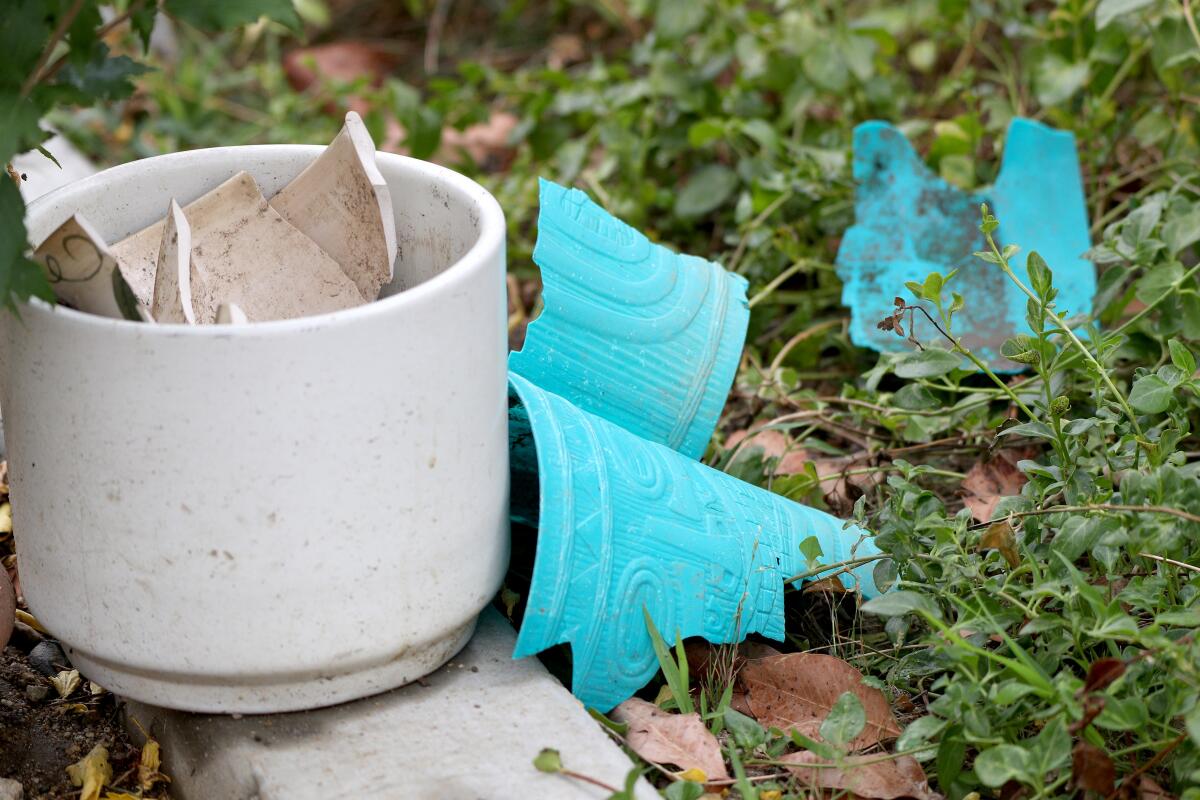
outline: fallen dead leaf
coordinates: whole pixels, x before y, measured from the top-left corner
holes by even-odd
[[[1081,739],[1072,749],[1072,773],[1076,789],[1095,791],[1106,796],[1114,791],[1115,773],[1114,764],[1105,750]]]
[[[148,791],[157,783],[165,783],[170,782],[170,778],[161,772],[161,751],[159,743],[152,738],[148,738],[143,746],[137,769],[138,785],[142,792]]]
[[[583,39],[577,33],[555,34],[549,42],[547,64],[553,69],[560,69],[565,66],[582,61],[585,57],[585,51]]]
[[[1083,689],[1084,692],[1093,692],[1100,691],[1109,686],[1124,674],[1126,670],[1126,663],[1121,659],[1113,657],[1106,657],[1094,661],[1089,668]]]
[[[1172,795],[1149,776],[1142,774],[1137,778],[1137,800],[1174,800],[1174,796]],[[1126,789],[1123,784],[1122,790]],[[1123,790],[1122,794],[1126,794]]]
[[[862,674],[847,662],[831,656],[812,653],[795,653],[748,661],[741,672],[740,679],[748,694],[748,704],[752,715],[763,725],[788,732],[795,730],[810,738],[820,740],[819,728],[840,695],[848,691],[854,693],[860,700],[866,713],[866,724],[863,730],[850,744],[852,749],[862,749],[883,740],[898,737],[901,730],[883,693],[864,684]]]
[[[289,84],[297,91],[303,91],[318,82],[332,80],[344,83],[350,82],[366,77],[371,86],[378,86],[400,61],[398,54],[368,42],[348,40],[292,50],[283,57],[283,68]],[[356,96],[348,99],[347,106],[363,115],[369,111],[368,103],[362,98]],[[327,113],[337,114],[338,110],[331,103],[326,106]]]
[[[1000,521],[991,524],[981,538],[979,545],[981,551],[993,549],[999,551],[1010,567],[1015,569],[1020,564],[1020,557],[1017,547],[1015,532],[1008,521]]]
[[[805,584],[802,591],[806,594],[820,593],[829,594],[847,594],[849,591],[837,576],[833,576],[826,578],[811,582]]]
[[[920,800],[940,800],[941,796],[930,789],[927,778],[920,764],[910,756],[888,758],[877,755],[847,757],[841,769],[831,766],[830,762],[809,751],[786,754],[780,758],[797,778],[815,789],[839,792],[848,792],[860,798],[875,800],[895,800],[899,798],[916,798]]]
[[[61,671],[56,675],[49,679],[52,684],[61,698],[67,698],[78,688],[81,682],[81,677],[79,672],[75,669]]]
[[[637,698],[633,698],[620,704],[610,715],[615,721],[628,725],[627,743],[639,756],[655,763],[673,764],[683,770],[701,769],[709,780],[726,780],[728,776],[719,744],[697,713],[674,714],[663,711],[653,704]]]
[[[980,522],[990,521],[1000,500],[1004,497],[1018,494],[1027,481],[1026,477],[1004,453],[1003,453],[989,461],[976,463],[971,468],[961,484],[965,492],[964,503],[971,511],[973,517]]]
[[[85,756],[77,762],[66,768],[72,784],[77,787],[81,787],[79,800],[98,800],[101,790],[105,784],[112,780],[113,772],[108,757],[108,751],[106,747],[98,744]]]

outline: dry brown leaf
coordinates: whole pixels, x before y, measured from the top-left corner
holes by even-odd
[[[796,730],[807,737],[820,740],[819,728],[840,695],[845,692],[852,692],[860,699],[866,714],[866,724],[863,730],[850,744],[852,749],[862,749],[883,740],[897,737],[902,732],[882,691],[863,685],[863,675],[846,661],[830,656],[812,653],[795,653],[748,661],[740,673],[741,682],[748,694],[748,703],[752,715],[764,726],[778,728],[786,732]]]
[[[718,742],[697,714],[674,714],[663,711],[653,704],[637,698],[633,698],[622,703],[610,715],[615,721],[628,725],[627,740],[630,747],[644,759],[657,763],[674,764],[682,770],[701,769],[709,780],[723,780],[729,778]]]
[[[843,764],[844,770],[828,765],[832,763],[807,750],[782,756],[780,760],[787,763],[787,768],[801,781],[816,789],[848,792],[858,797],[873,800],[895,800],[899,798],[916,798],[920,800],[940,800],[941,796],[930,789],[927,778],[920,764],[910,756],[888,758],[878,755],[848,757]]]
[[[992,519],[997,505],[1003,497],[1017,495],[1027,481],[1026,476],[1003,454],[987,462],[978,462],[969,470],[961,485],[965,492],[964,503],[971,511],[973,517],[980,522],[987,522]]]
[[[802,591],[806,594],[820,593],[829,594],[847,594],[849,591],[837,576],[830,577],[806,583]]]
[[[293,50],[283,57],[283,68],[289,84],[298,91],[303,91],[319,81],[334,81],[346,83],[367,77],[370,86],[379,86],[401,59],[398,54],[368,42],[347,40]],[[366,100],[358,96],[351,96],[347,102],[349,108],[363,114],[367,113],[370,109]],[[338,110],[332,101],[325,106],[326,113],[337,114]]]
[[[1137,777],[1136,794],[1137,800],[1174,800],[1174,796],[1160,785],[1148,775],[1142,774]],[[1123,783],[1121,788],[1124,795],[1126,788]]]
[[[994,549],[999,551],[1010,567],[1015,569],[1020,564],[1020,556],[1017,548],[1015,531],[1007,521],[991,523],[981,538],[979,545],[979,550],[987,550]]]
[[[1114,791],[1115,773],[1114,764],[1105,750],[1083,740],[1077,742],[1072,751],[1072,771],[1075,788],[1093,791],[1106,796]]]
[[[81,788],[79,800],[99,800],[101,788],[111,780],[113,775],[111,764],[109,762],[107,748],[98,744],[85,756],[77,762],[66,768],[70,779],[73,785]]]

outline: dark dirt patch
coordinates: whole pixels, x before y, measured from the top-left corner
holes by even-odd
[[[92,698],[86,679],[69,700],[59,699],[51,683],[30,665],[27,655],[39,639],[27,631],[17,631],[0,657],[0,777],[18,780],[24,785],[26,800],[55,800],[78,797],[78,789],[71,786],[66,767],[84,757],[97,743],[108,747],[116,783],[131,789],[136,780],[136,766],[140,752],[120,725],[116,699],[108,692]],[[31,699],[26,687],[34,687],[35,695],[44,686],[48,691],[42,700]]]

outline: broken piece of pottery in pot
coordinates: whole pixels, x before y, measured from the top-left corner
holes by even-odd
[[[132,293],[120,268],[118,260],[101,236],[81,214],[74,213],[52,232],[36,249],[33,256],[43,267],[57,298],[80,311],[112,318],[139,319],[136,304],[130,301]]]

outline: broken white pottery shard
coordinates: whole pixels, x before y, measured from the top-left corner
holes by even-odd
[[[248,318],[242,309],[235,304],[221,304],[218,308],[216,318],[216,324],[242,324],[247,322]]]
[[[75,213],[45,239],[34,253],[34,257],[43,267],[58,299],[80,311],[113,318],[139,319],[138,300],[128,284],[118,258],[99,234],[81,215]]]
[[[334,259],[309,238],[283,219],[267,202],[250,174],[241,172],[182,209],[192,230],[191,258],[207,283],[204,298],[193,292],[193,308],[198,321],[215,320],[218,302],[237,304],[251,320],[262,321],[302,317],[359,306],[364,302],[363,296]],[[159,222],[129,238],[141,241],[129,245],[127,252],[145,252],[147,238],[161,242],[164,222]]]
[[[204,281],[191,258],[192,241],[191,230],[187,220],[178,204],[171,199],[160,242],[151,311],[155,321],[162,323],[193,324],[198,323],[193,304],[193,293],[203,298],[205,294]],[[199,322],[206,322],[211,320],[201,318]]]
[[[270,200],[271,206],[293,225],[312,239],[334,259],[354,282],[367,301],[376,300],[382,286],[391,280],[397,247],[395,223],[389,189],[375,163],[375,146],[358,113],[349,112],[342,130],[321,156]]]

